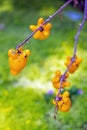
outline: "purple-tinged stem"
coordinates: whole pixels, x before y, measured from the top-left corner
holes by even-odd
[[[77,50],[78,41],[79,35],[82,29],[85,22],[85,18],[84,17],[81,23],[80,22],[79,28],[77,32],[75,37],[74,48],[74,52],[71,62],[68,66],[64,73],[63,74],[60,80],[60,86],[58,90],[58,93],[56,98],[55,101],[59,101],[57,100],[56,100],[57,98],[58,100],[59,99],[59,94],[61,93],[62,85],[63,80],[64,81],[66,74],[71,66],[75,60],[75,58]],[[58,107],[56,107],[54,114],[55,119],[56,119],[57,113],[57,111]]]
[[[83,27],[85,22],[87,19],[87,0],[85,0],[84,15],[82,22],[79,24],[79,27],[75,37],[74,48],[74,57],[76,54],[78,42],[78,39],[81,31]]]
[[[55,102],[59,101],[57,100],[56,99],[60,99],[59,98],[59,94],[61,93],[62,83],[64,81],[66,74],[73,63],[74,63],[77,50],[78,40],[80,33],[83,27],[85,22],[87,19],[87,0],[85,0],[85,5],[84,12],[84,16],[82,21],[79,25],[79,27],[75,36],[74,43],[74,52],[73,56],[71,60],[71,63],[70,63],[62,76],[60,80],[60,86],[58,90],[58,93],[56,98],[55,100],[57,101]],[[57,115],[57,111],[58,107],[56,107],[54,115],[55,119]],[[74,0],[74,1],[75,1],[76,0]]]
[[[66,74],[71,66],[75,60],[76,53],[77,51],[78,39],[81,31],[83,27],[85,22],[87,19],[87,0],[85,0],[85,3],[84,16],[82,21],[79,25],[79,27],[75,36],[74,43],[74,52],[71,62],[68,66],[64,73],[63,74],[60,81],[60,86],[58,90],[57,98],[58,98],[60,93],[61,93],[62,83],[64,81]],[[56,112],[54,113],[56,116],[57,111],[56,109]]]
[[[67,5],[73,1],[74,0],[68,0],[65,4],[61,6],[58,10],[47,18],[38,28],[34,31],[23,41],[16,46],[16,50],[17,49],[29,41],[37,31],[41,29],[43,26],[44,25],[49,22],[52,18],[61,12]]]
[[[71,62],[68,66],[67,68],[61,77],[60,82],[60,86],[58,90],[58,97],[60,93],[61,93],[62,83],[64,81],[66,74],[71,66],[75,60],[75,57],[73,55]]]
[[[85,22],[85,21],[84,17],[81,23],[80,22],[79,28],[76,34],[75,39],[74,48],[74,52],[71,62],[62,76],[60,82],[60,86],[58,90],[58,97],[61,92],[62,84],[63,80],[64,82],[65,76],[71,66],[75,60],[75,58],[77,50],[78,41],[79,35],[82,29]]]
[[[87,20],[87,0],[85,0],[85,4],[84,13],[84,19]]]
[[[85,6],[84,13],[84,17],[82,21],[79,25],[78,31],[77,32],[75,36],[74,43],[74,52],[71,63],[70,63],[68,67],[62,76],[60,82],[60,88],[58,90],[58,96],[60,94],[62,86],[62,83],[65,78],[65,76],[71,66],[75,60],[76,53],[77,51],[78,39],[81,31],[83,27],[85,22],[87,19],[87,0],[85,0]]]
[[[84,25],[85,21],[84,17],[82,21],[79,25],[79,27],[77,32],[75,36],[75,37],[74,41],[75,39],[74,44],[74,57],[75,57],[77,49],[78,41],[79,36],[82,29]]]

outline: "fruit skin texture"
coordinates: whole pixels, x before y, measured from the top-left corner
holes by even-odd
[[[62,112],[66,112],[70,110],[71,106],[71,101],[69,97],[69,93],[70,92],[66,91],[64,93],[59,95],[60,100],[59,101],[53,100],[53,103],[57,108],[59,110]]]
[[[28,60],[28,56],[30,55],[30,50],[28,50],[28,49],[23,51],[22,49],[17,50],[11,49],[8,51],[9,62],[10,68],[10,72],[12,75],[16,75],[20,73],[26,65]]]

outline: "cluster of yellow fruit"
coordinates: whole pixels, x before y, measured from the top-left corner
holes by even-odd
[[[69,73],[71,73],[71,74],[75,72],[78,68],[80,63],[81,63],[82,59],[77,57],[76,55],[75,57],[71,58],[72,57],[68,57],[65,63],[66,67],[68,68],[68,72],[62,75],[60,71],[58,69],[55,73],[55,75],[52,80],[53,86],[60,91],[62,91],[59,89],[64,89],[63,88],[70,86],[70,84],[67,80],[68,76],[69,78]],[[8,51],[9,63],[10,67],[10,71],[12,75],[17,75],[25,66],[27,62],[28,58],[30,55],[30,50],[26,49],[28,50],[23,50],[22,47],[19,47],[17,50],[11,49]],[[38,25],[30,25],[30,28],[33,32],[32,36],[36,39],[43,40],[47,38],[50,34],[50,29],[52,28],[52,24],[50,23],[45,23],[43,18],[39,18],[37,24]],[[54,106],[55,105],[57,109],[63,112],[65,112],[69,111],[69,110],[71,106],[71,101],[69,96],[69,92],[67,91],[65,91],[62,95],[61,92],[56,93],[56,97],[53,101]]]
[[[30,54],[30,50],[26,49],[27,50],[23,50],[22,48],[17,49],[19,50],[10,49],[8,52],[9,62],[10,67],[10,71],[12,75],[17,75],[19,72],[20,74],[20,72],[25,66],[27,62],[28,58],[28,57]]]
[[[69,73],[73,74],[71,73],[73,73],[78,69],[79,65],[82,61],[82,59],[77,57],[78,56],[76,56],[72,58],[68,57],[66,62],[65,63],[65,64],[68,68],[68,72],[64,74],[66,75],[62,75],[60,71],[58,69],[55,73],[55,75],[52,80],[52,81],[54,88],[59,89],[57,90],[62,89],[71,85],[70,84],[66,79],[69,77]],[[59,93],[56,94],[56,98],[53,100],[53,104],[55,105],[57,109],[63,112],[65,112],[69,111],[69,110],[71,106],[71,101],[69,96],[69,92],[67,91],[66,90],[63,94]]]
[[[55,105],[57,109],[63,112],[65,112],[69,111],[69,110],[71,106],[71,101],[69,96],[69,92],[67,91],[66,90],[63,94],[62,94],[57,95],[56,93],[56,98],[57,96],[58,100],[56,99],[55,101],[55,99],[52,101],[54,105]]]

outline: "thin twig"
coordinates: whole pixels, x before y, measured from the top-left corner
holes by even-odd
[[[75,60],[75,58],[77,50],[78,41],[79,35],[82,29],[85,22],[85,19],[83,18],[82,22],[81,22],[78,30],[75,37],[74,49],[74,53],[70,64],[69,64],[67,68],[61,77],[60,82],[60,86],[58,90],[58,97],[61,91],[62,85],[63,80],[64,82],[65,76],[71,66]]]
[[[85,22],[87,19],[87,0],[85,0],[85,3],[84,16],[82,21],[79,25],[79,27],[75,36],[74,41],[74,52],[71,62],[62,76],[60,82],[60,87],[58,91],[58,96],[60,94],[62,86],[62,82],[64,81],[65,77],[66,74],[71,66],[75,60],[75,58],[77,50],[78,41],[80,33],[83,27]]]
[[[63,80],[64,81],[66,74],[69,70],[69,69],[75,60],[75,57],[73,55],[71,62],[68,66],[67,68],[61,77],[60,82],[60,86],[58,90],[58,97],[61,92],[62,86],[62,84]]]
[[[87,20],[87,0],[85,0],[85,4],[84,13],[84,19]]]
[[[61,92],[62,86],[62,84],[65,78],[66,74],[69,70],[69,69],[73,63],[74,63],[77,50],[78,41],[79,35],[82,29],[85,22],[85,21],[84,17],[83,19],[76,34],[75,39],[74,48],[74,52],[73,56],[71,60],[71,63],[70,63],[65,71],[61,77],[60,82],[60,88],[59,86],[57,97],[55,99],[57,103],[59,101],[59,96]],[[57,116],[57,114],[58,106],[55,110],[54,114],[55,120]],[[56,100],[57,98],[58,100]]]
[[[71,63],[68,65],[67,69],[65,71],[61,77],[61,79],[60,79],[60,86],[58,90],[58,95],[57,96],[59,96],[60,93],[61,93],[62,83],[64,81],[66,74],[71,66],[75,60],[76,52],[77,52],[78,39],[79,39],[79,36],[82,29],[86,20],[87,20],[87,0],[85,0],[85,3],[86,5],[85,5],[84,16],[82,22],[79,24],[79,27],[75,36],[75,38],[74,38],[74,54],[73,54],[73,57],[72,56]],[[56,114],[57,112],[55,112]],[[56,111],[57,111],[57,110]]]
[[[41,26],[42,28],[43,26],[44,25],[50,21],[52,18],[53,20],[53,16],[54,17],[62,11],[67,5],[73,1],[74,0],[68,0],[65,4],[61,6],[58,10],[47,18],[38,28],[34,31],[23,41],[16,46],[16,50],[17,49],[26,43],[28,43],[28,42],[39,29],[40,31]]]
[[[76,54],[78,42],[78,39],[81,31],[83,27],[85,22],[85,18],[84,17],[82,21],[79,25],[79,27],[75,37],[74,48],[74,57]]]

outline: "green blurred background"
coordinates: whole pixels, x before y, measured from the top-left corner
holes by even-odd
[[[43,0],[45,1],[37,0],[38,1],[32,0],[33,1],[27,0],[22,1],[20,0],[0,0],[0,130],[59,130],[87,130],[87,102],[86,104],[87,98],[87,60],[84,58],[87,58],[87,23],[85,23],[84,27],[81,33],[79,38],[78,51],[78,56],[82,58],[83,60],[78,70],[72,75],[70,75],[69,80],[72,83],[69,89],[71,96],[72,102],[72,106],[69,112],[63,113],[58,111],[58,115],[56,121],[53,117],[54,113],[54,107],[51,102],[55,94],[55,90],[52,85],[51,80],[56,70],[61,70],[63,73],[66,68],[64,65],[67,56],[72,56],[73,52],[74,41],[74,37],[83,16],[83,12],[74,7],[70,5],[64,9],[63,14],[63,19],[61,20],[59,14],[51,20],[52,26],[51,33],[48,39],[43,41],[35,40],[32,38],[28,44],[25,44],[24,49],[29,48],[31,51],[31,55],[29,58],[28,63],[22,72],[17,76],[11,76],[8,61],[8,57],[7,53],[10,48],[14,48],[15,49],[18,44],[31,34],[31,32],[29,29],[29,25],[36,24],[38,17],[42,17],[45,19],[54,12],[62,5],[64,1],[60,0]]]

